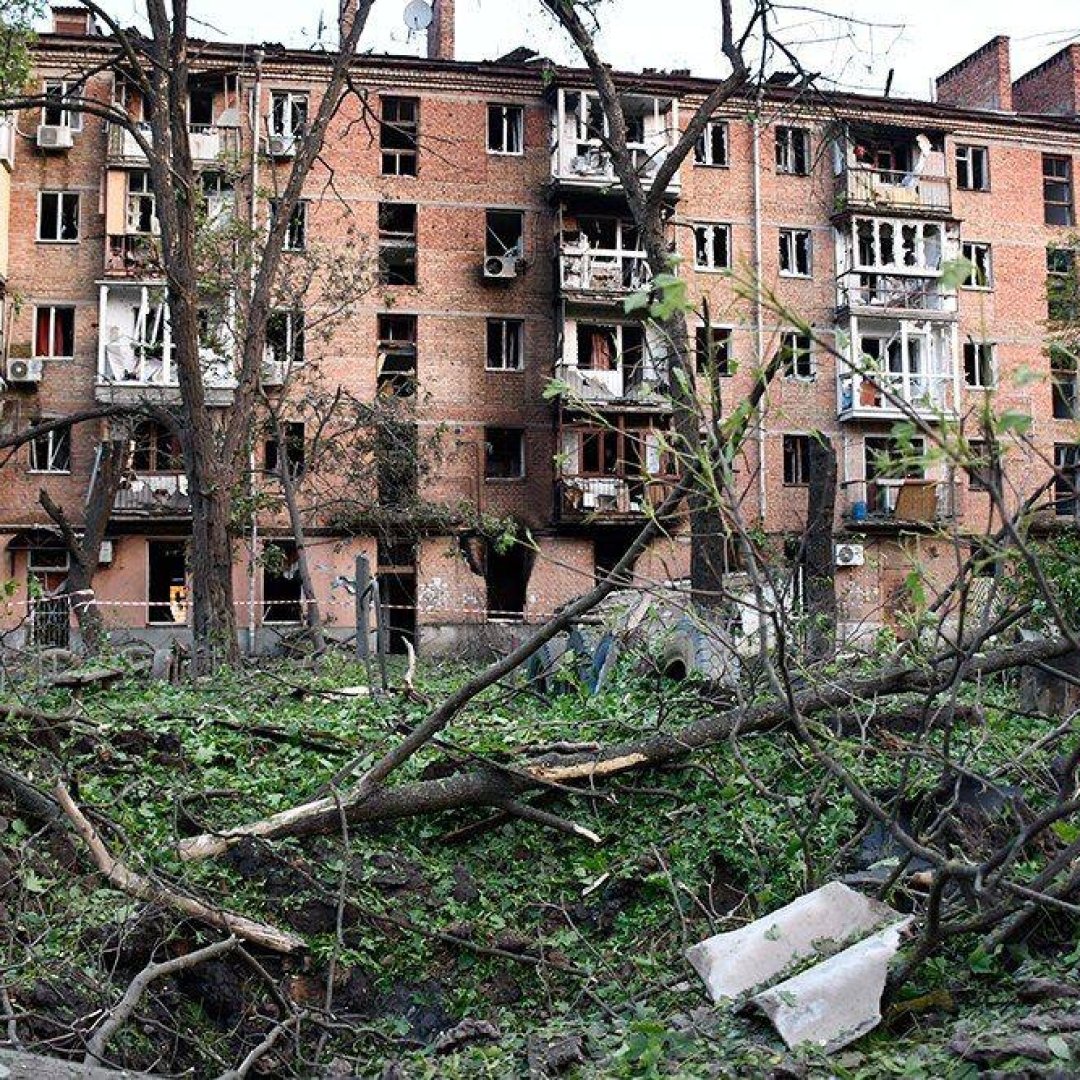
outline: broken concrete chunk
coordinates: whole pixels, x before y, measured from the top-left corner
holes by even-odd
[[[795,965],[814,956],[829,955],[854,938],[862,937],[886,924],[900,919],[900,914],[887,905],[862,895],[839,882],[831,882],[739,930],[717,935],[691,947],[685,956],[705,982],[714,1001],[738,997],[747,992],[767,986]]]
[[[770,1019],[788,1047],[812,1044],[830,1052],[848,1044],[875,1027],[881,1020],[880,1005],[889,963],[899,948],[902,931],[912,922],[909,918],[888,926],[803,972],[755,996],[752,1000]]]

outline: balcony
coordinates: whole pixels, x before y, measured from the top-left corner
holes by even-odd
[[[122,234],[108,235],[104,270],[106,277],[133,278],[141,278],[163,274],[160,239],[151,234]]]
[[[189,144],[192,158],[195,163],[212,163],[226,156],[234,156],[240,152],[240,133],[238,128],[209,125],[190,125],[189,130]],[[147,160],[145,152],[129,129],[112,123],[108,130],[107,163],[113,165],[126,165],[145,166]],[[137,125],[140,134],[149,142],[153,142],[149,123],[141,123]]]
[[[117,516],[165,518],[185,517],[191,514],[191,505],[186,474],[173,472],[157,473],[143,473],[139,472],[128,479],[117,493],[114,503],[114,512]]]
[[[899,212],[951,214],[951,181],[948,176],[890,170],[861,165],[849,165],[837,176],[836,197],[836,208],[838,212],[853,210],[893,213]]]
[[[954,520],[961,512],[959,487],[955,482],[936,478],[878,478],[850,481],[846,486],[845,520],[850,527],[859,530],[905,526],[930,526]]]
[[[562,521],[615,523],[642,518],[659,507],[677,482],[676,478],[664,476],[645,479],[641,477],[564,475],[558,482],[558,505]]]
[[[560,252],[560,283],[563,293],[580,300],[604,303],[621,302],[625,296],[642,288],[650,279],[650,271],[643,252],[564,245]]]
[[[593,92],[560,88],[557,92],[552,157],[552,178],[562,186],[595,190],[617,188],[619,184],[606,143],[608,127],[597,97]],[[621,100],[627,125],[627,143],[635,169],[645,185],[652,181],[658,168],[673,146],[678,135],[678,110],[677,101],[638,94],[623,94]],[[668,186],[668,194],[678,194],[680,183],[677,173]]]
[[[955,290],[943,288],[940,278],[848,271],[837,278],[837,307],[840,314],[853,311],[865,314],[892,315],[916,314],[929,317],[937,316],[948,317],[957,315],[957,295]]]

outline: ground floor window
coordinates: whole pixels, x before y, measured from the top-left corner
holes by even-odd
[[[297,623],[302,621],[302,593],[297,546],[293,541],[282,540],[267,543],[263,551],[262,570],[263,602],[264,606],[263,623]]]
[[[150,540],[147,545],[148,565],[148,622],[153,625],[184,625],[187,620],[187,604],[188,588],[187,584],[186,545],[183,541],[169,540]]]

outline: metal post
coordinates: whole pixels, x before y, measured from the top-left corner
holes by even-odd
[[[361,554],[356,557],[355,566],[356,645],[357,660],[366,661],[370,658],[369,621],[369,610],[371,586],[372,585],[369,561],[366,555]]]

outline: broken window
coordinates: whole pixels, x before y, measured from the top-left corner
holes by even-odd
[[[969,440],[968,446],[969,452],[967,464],[970,490],[975,491],[990,491],[994,480],[995,464],[992,460],[988,443],[984,440]]]
[[[1054,465],[1055,473],[1053,483],[1054,508],[1057,515],[1076,517],[1078,512],[1077,491],[1078,470],[1080,472],[1080,444],[1054,444]]]
[[[290,473],[294,480],[302,477],[305,470],[305,426],[303,422],[288,421],[280,424],[284,437]],[[266,440],[264,448],[264,467],[266,472],[276,474],[281,466],[280,444],[277,438],[271,437]]]
[[[695,330],[696,356],[696,365],[698,373],[705,373],[713,371],[719,376],[727,376],[732,374],[731,363],[731,354],[732,332],[731,328],[715,326],[698,326]]]
[[[729,163],[728,152],[728,126],[725,121],[708,122],[695,144],[694,153],[694,162],[698,165],[718,167],[727,167]]]
[[[580,439],[580,474],[584,476],[613,476],[619,472],[619,433],[617,429],[597,429],[581,431]]]
[[[381,102],[380,134],[381,170],[383,175],[417,175],[418,155],[418,125],[419,101],[414,98],[382,97]]]
[[[523,321],[519,319],[489,318],[487,322],[487,337],[486,366],[488,370],[509,371],[520,371],[523,367]]]
[[[777,126],[775,130],[775,151],[776,169],[778,173],[802,176],[808,175],[810,167],[810,138],[808,129],[786,126]]]
[[[612,371],[618,368],[618,345],[616,327],[585,324],[579,324],[577,328],[577,365],[579,369],[598,371]]]
[[[79,240],[79,194],[74,192],[52,191],[43,191],[39,193],[38,239],[42,241],[55,242],[73,242]]]
[[[1044,154],[1042,158],[1043,164],[1043,189],[1045,222],[1050,225],[1073,226],[1074,220],[1072,173],[1072,159],[1068,156]]]
[[[71,428],[55,428],[38,436],[29,443],[29,468],[31,472],[42,473],[71,473]]]
[[[151,540],[147,542],[149,600],[148,623],[158,625],[185,624],[187,616],[186,549],[184,542]]]
[[[213,86],[193,86],[189,91],[188,123],[190,128],[195,131],[205,130],[214,126],[214,106],[215,96]]]
[[[167,426],[157,421],[139,421],[132,431],[129,466],[135,473],[178,473],[184,470],[183,452],[179,436]]]
[[[956,145],[956,163],[957,185],[961,190],[988,191],[990,187],[989,176],[989,151],[986,146],[968,145]]]
[[[1054,418],[1072,420],[1080,419],[1080,395],[1078,391],[1077,368],[1076,355],[1064,346],[1052,344],[1049,351],[1052,399],[1052,413]]]
[[[484,427],[485,449],[485,479],[521,479],[524,475],[524,431],[518,428]]]
[[[78,87],[61,80],[45,80],[43,84],[43,95],[47,102],[42,109],[42,124],[48,126],[65,127],[74,132],[80,132],[83,127],[83,114],[68,107],[69,99],[77,97],[79,93]]]
[[[779,251],[780,273],[791,276],[809,277],[811,273],[811,234],[809,230],[781,228],[779,232]]]
[[[146,170],[133,170],[128,173],[128,193],[126,209],[126,233],[131,234],[156,235],[161,231],[156,212],[156,200],[152,186],[150,172]]]
[[[384,284],[415,285],[417,280],[417,208],[415,204],[397,203],[380,203],[378,209],[379,233],[379,269],[380,281]]]
[[[488,108],[488,125],[487,148],[489,153],[497,154],[518,155],[523,154],[524,144],[524,111],[521,105],[510,105],[490,104]]]
[[[307,210],[308,206],[307,201],[301,200],[295,205],[283,238],[283,250],[290,251],[301,251],[305,249],[306,245]],[[270,200],[270,227],[273,228],[277,216],[279,204],[278,200]]]
[[[805,434],[784,434],[783,439],[783,483],[789,486],[805,486],[809,484],[810,474],[810,436]]]
[[[519,211],[486,210],[485,253],[487,257],[507,257],[515,259],[522,259],[524,251],[523,242],[524,214]]]
[[[989,342],[968,340],[963,343],[963,359],[965,383],[968,388],[979,389],[992,389],[996,384],[995,345]]]
[[[383,313],[377,316],[377,389],[381,396],[407,397],[415,394],[417,383],[417,316]]]
[[[1047,300],[1048,318],[1054,322],[1071,322],[1080,318],[1080,276],[1077,272],[1077,254],[1075,249],[1049,247],[1047,251]]]
[[[381,507],[406,507],[415,505],[418,496],[419,474],[419,434],[417,424],[381,417],[376,421],[375,434],[375,449],[377,500]]]
[[[989,243],[971,242],[962,242],[962,257],[970,266],[967,276],[963,284],[966,288],[988,289],[992,287],[991,254],[991,247]]]
[[[796,331],[784,331],[781,336],[780,353],[783,373],[786,378],[808,380],[814,378],[815,373],[813,359],[812,340],[809,334]]]
[[[74,356],[74,341],[75,307],[66,305],[39,306],[35,310],[35,323],[33,347],[34,357],[53,358],[70,358]]]
[[[730,225],[715,223],[713,224],[695,224],[693,228],[695,243],[695,268],[703,270],[726,270],[730,268]]]
[[[271,105],[268,128],[270,136],[295,139],[302,137],[306,130],[308,115],[308,94],[291,91],[271,91]]]
[[[924,443],[921,437],[903,441],[891,436],[867,436],[864,441],[864,463],[868,506],[873,513],[892,514],[895,510],[897,494],[905,479],[921,479],[924,475]]]
[[[303,311],[288,309],[275,309],[268,315],[266,333],[266,359],[279,363],[300,364],[304,362],[305,354],[305,317]]]
[[[300,578],[297,546],[294,541],[281,540],[265,543],[262,559],[263,624],[284,623],[297,623],[302,621],[302,586]]]
[[[485,573],[487,618],[497,620],[518,621],[523,617],[527,596],[527,586],[533,563],[533,554],[526,545],[515,542],[504,552],[500,552],[493,543],[487,542],[485,554]]]

